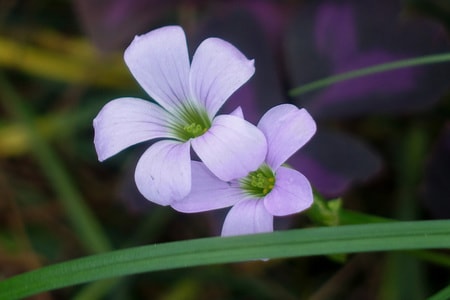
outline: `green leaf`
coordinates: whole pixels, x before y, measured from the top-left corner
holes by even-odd
[[[222,263],[238,262],[266,258],[276,258],[297,257],[313,255],[327,255],[339,253],[352,253],[361,252],[442,248],[450,248],[450,220],[433,221],[397,222],[302,229],[263,234],[222,238],[217,237],[175,242],[138,247],[95,255],[50,266],[41,269],[18,275],[0,282],[0,299],[14,299],[21,298],[41,292],[96,280],[145,272]]]
[[[382,72],[403,68],[429,64],[449,62],[450,60],[450,53],[441,53],[443,54],[438,54],[390,62],[359,69],[328,77],[303,85],[289,91],[289,95],[292,97],[300,95],[338,82],[369,75]]]
[[[450,285],[448,285],[448,286],[432,296],[427,299],[429,300],[446,300],[450,299]]]

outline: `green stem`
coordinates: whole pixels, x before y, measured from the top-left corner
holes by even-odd
[[[397,222],[302,229],[285,231],[263,234],[229,237],[225,238],[219,237],[182,241],[138,247],[95,255],[50,266],[15,276],[0,282],[0,299],[17,299],[41,292],[96,280],[145,272],[223,263],[239,262],[264,258],[280,258],[343,253],[441,248],[450,248],[450,220],[433,221]]]
[[[396,219],[405,220],[414,220],[418,218],[418,193],[419,185],[422,179],[424,163],[427,151],[426,146],[429,144],[427,140],[427,132],[416,122],[406,129],[398,132],[393,160],[395,162],[393,165],[396,172],[396,192],[394,196],[396,200],[396,207],[394,211],[394,215]],[[424,299],[426,294],[426,288],[425,281],[426,274],[423,261],[414,257],[416,253],[410,253],[413,255],[406,255],[390,254],[385,260],[381,285],[379,291],[380,298],[387,299],[406,299],[415,300]],[[424,257],[432,259],[432,256],[427,255]]]
[[[91,253],[96,253],[105,252],[112,249],[106,236],[90,210],[85,204],[81,195],[72,183],[71,179],[57,155],[40,134],[35,126],[33,115],[26,106],[23,100],[10,84],[4,76],[0,74],[0,100],[7,111],[25,126],[31,142],[34,156],[40,165],[42,170],[58,196],[65,210],[67,215],[75,229],[79,238],[85,249]]]
[[[347,72],[333,76],[327,77],[295,88],[289,91],[289,96],[294,97],[341,81],[343,81],[373,74],[397,69],[416,66],[430,64],[441,63],[450,61],[450,53],[441,53],[443,54],[438,54],[402,60],[380,64]]]

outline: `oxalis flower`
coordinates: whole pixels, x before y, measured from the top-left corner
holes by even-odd
[[[313,200],[312,188],[309,182],[300,172],[282,165],[287,159],[304,145],[314,134],[316,130],[316,124],[307,111],[290,104],[282,104],[271,109],[262,117],[258,124],[258,128],[264,133],[268,144],[268,151],[264,162],[243,177],[228,181],[221,180],[215,176],[200,162],[192,161],[193,189],[184,199],[174,202],[171,206],[178,211],[190,213],[205,211],[232,206],[226,217],[222,231],[222,236],[248,234],[273,231],[273,217],[290,215],[304,210],[312,204]]]
[[[150,32],[135,38],[124,54],[125,61],[131,72],[142,87],[158,104],[135,98],[121,98],[113,100],[105,105],[94,120],[95,137],[94,141],[99,160],[103,161],[131,145],[153,139],[161,139],[153,144],[139,159],[135,172],[135,179],[138,189],[147,199],[162,205],[167,205],[186,196],[191,189],[190,145],[207,168],[217,177],[226,181],[241,177],[258,167],[264,159],[266,152],[266,141],[264,136],[255,126],[235,115],[216,115],[219,109],[231,94],[249,79],[254,74],[254,63],[228,42],[217,38],[210,38],[203,41],[196,51],[190,64],[185,35],[179,26],[168,26]]]

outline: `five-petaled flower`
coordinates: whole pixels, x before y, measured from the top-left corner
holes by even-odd
[[[128,147],[137,143],[154,139],[163,139],[154,143],[142,156],[138,162],[135,172],[135,179],[138,189],[147,199],[162,205],[167,205],[186,196],[190,192],[192,181],[190,151],[191,147],[209,170],[220,179],[227,181],[244,176],[259,166],[264,159],[267,149],[266,138],[254,125],[235,115],[215,115],[227,99],[231,95],[254,74],[254,63],[228,42],[217,38],[206,39],[198,47],[190,63],[185,34],[179,26],[167,26],[136,37],[124,53],[125,61],[134,77],[142,87],[157,103],[135,98],[121,98],[113,100],[105,105],[94,120],[95,137],[94,141],[99,160],[103,161]]]
[[[223,181],[215,176],[200,162],[192,161],[193,186],[191,192],[183,199],[175,202],[170,205],[178,211],[191,213],[212,210],[232,206],[225,220],[222,230],[223,236],[269,232],[273,231],[273,216],[284,216],[299,212],[308,208],[313,202],[312,188],[309,182],[300,172],[282,165],[287,159],[304,145],[314,134],[316,130],[316,124],[307,111],[290,104],[282,104],[271,109],[262,117],[258,124],[258,128],[263,132],[267,140],[268,148],[265,160],[259,167],[240,178],[229,181]]]

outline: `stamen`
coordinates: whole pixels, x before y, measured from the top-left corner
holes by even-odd
[[[241,180],[241,187],[245,192],[254,197],[263,197],[270,193],[274,187],[275,183],[275,176],[273,172],[270,167],[264,164],[257,170],[249,173],[245,178]]]
[[[185,106],[180,107],[179,112],[179,123],[174,125],[174,131],[177,136],[180,140],[185,141],[189,140],[189,139],[198,137],[204,134],[211,126],[211,121],[205,111],[196,107],[191,103],[187,102]]]
[[[200,136],[206,132],[207,130],[208,129],[203,127],[199,124],[195,123],[191,123],[191,124],[184,126],[184,129],[189,136],[193,138],[196,137]]]

